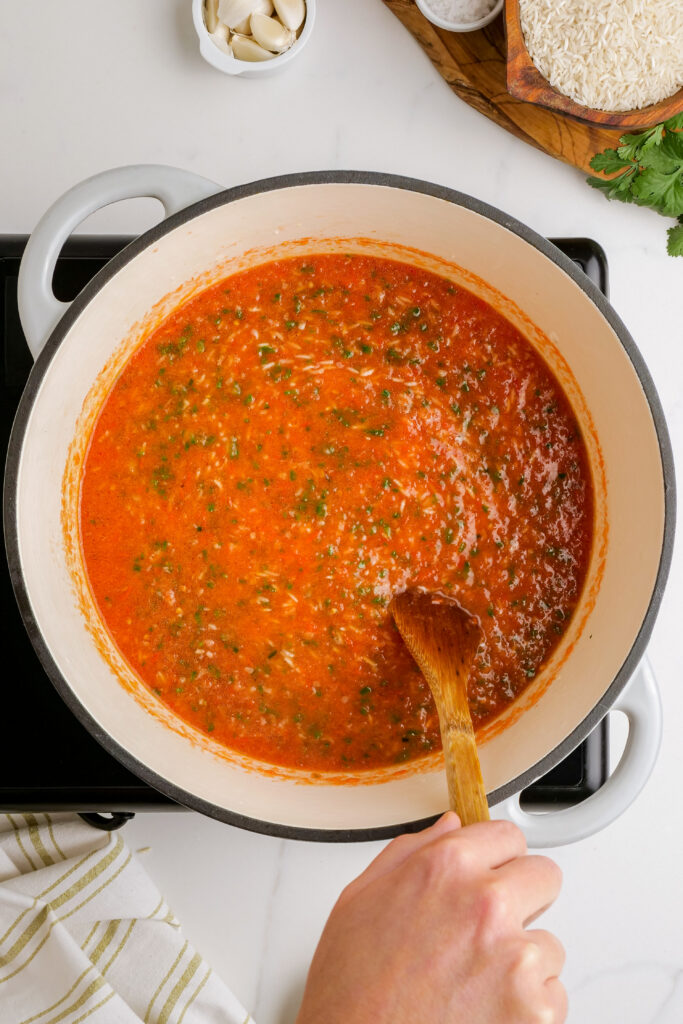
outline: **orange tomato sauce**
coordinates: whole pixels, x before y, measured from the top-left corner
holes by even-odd
[[[525,689],[561,638],[581,593],[592,541],[593,497],[586,450],[570,404],[548,367],[515,327],[485,302],[440,277],[403,263],[366,256],[322,255],[272,262],[228,278],[179,307],[134,353],[106,398],[91,436],[81,483],[81,541],[90,586],[109,633],[134,671],[177,715],[229,748],[274,764],[320,772],[376,768],[417,759],[440,745],[438,721],[430,692],[393,626],[388,607],[392,595],[410,586],[443,591],[478,617],[484,634],[468,694],[475,727],[496,715]]]

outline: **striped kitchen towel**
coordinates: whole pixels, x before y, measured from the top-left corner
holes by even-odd
[[[104,833],[91,827],[74,814],[0,814],[0,1021],[4,1024],[137,1024],[245,1024],[252,1020],[237,1000],[183,937],[179,925],[160,893],[118,833]]]

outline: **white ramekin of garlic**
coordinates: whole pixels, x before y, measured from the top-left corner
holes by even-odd
[[[311,34],[315,13],[315,0],[194,0],[192,5],[194,26],[199,38],[201,54],[208,63],[227,74],[259,77],[276,72],[300,52]]]

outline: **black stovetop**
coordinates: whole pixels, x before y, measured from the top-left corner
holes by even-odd
[[[178,808],[174,803],[129,772],[95,741],[62,701],[43,670],[27,636],[15,602],[3,548],[0,570],[0,609],[4,626],[3,650],[5,670],[2,740],[0,744],[0,811],[29,810],[127,811]],[[16,290],[19,264],[27,236],[0,235],[0,343],[2,404],[0,436],[1,452],[6,453],[13,417],[32,362],[19,321]],[[523,793],[526,802],[537,804],[574,804],[595,792],[608,776],[608,735],[606,720],[561,764]],[[54,280],[55,295],[65,301],[72,300],[83,286],[130,239],[117,236],[74,238],[67,243],[57,264]],[[566,239],[554,241],[607,294],[607,267],[604,253],[596,243],[587,239]]]

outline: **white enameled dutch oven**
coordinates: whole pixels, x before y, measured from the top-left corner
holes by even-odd
[[[596,832],[622,812],[642,789],[657,756],[661,725],[660,701],[653,680],[641,663],[663,590],[673,542],[674,481],[670,445],[659,401],[643,360],[623,324],[591,282],[554,246],[502,212],[447,188],[390,175],[349,172],[310,173],[274,178],[223,191],[214,183],[169,167],[139,166],[105,172],[73,188],[48,211],[28,243],[19,277],[21,321],[36,361],[19,408],[9,448],[5,489],[5,527],[11,574],[23,618],[42,663],[65,701],[96,738],[126,766],[174,800],[227,822],[274,835],[322,840],[377,839],[422,826],[445,809],[446,788],[438,756],[417,770],[395,769],[357,778],[354,784],[271,769],[226,753],[168,713],[124,665],[97,616],[77,556],[77,477],[87,427],[122,363],[155,321],[199,286],[277,255],[314,253],[339,249],[389,255],[432,268],[480,294],[518,325],[551,366],[571,400],[589,450],[596,500],[595,542],[584,593],[562,644],[522,697],[481,740],[481,765],[491,804],[507,799],[506,812],[523,826],[532,845],[556,845]],[[50,282],[64,240],[85,217],[104,205],[139,195],[160,199],[167,218],[116,256],[68,307],[54,298]],[[613,707],[629,716],[629,735],[623,759],[606,786],[578,807],[541,815],[522,813],[515,795],[565,757]]]

